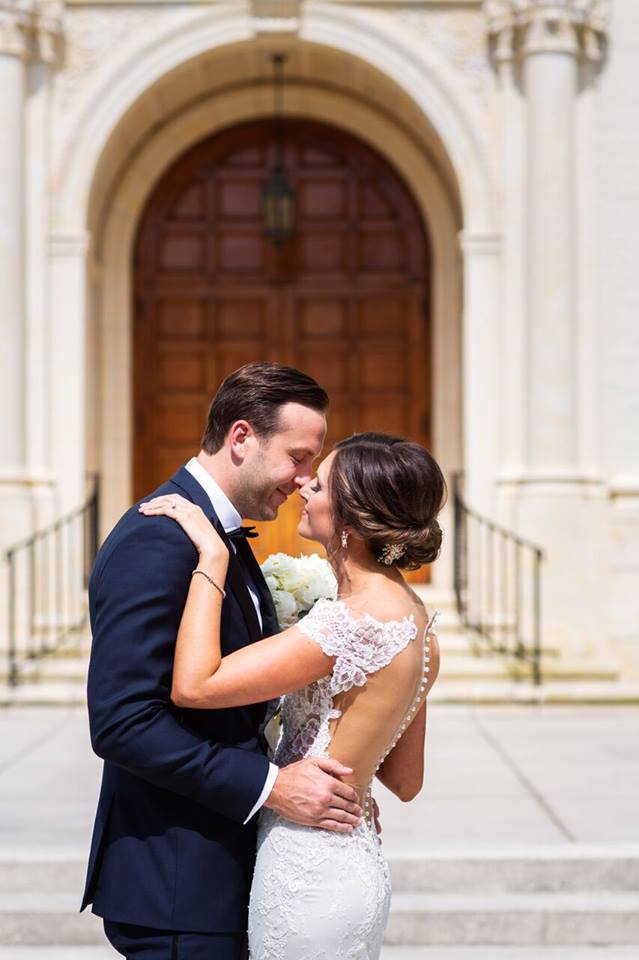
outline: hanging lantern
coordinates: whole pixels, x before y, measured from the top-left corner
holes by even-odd
[[[286,242],[292,234],[294,227],[294,194],[286,179],[282,169],[276,168],[269,177],[265,185],[263,193],[263,203],[264,225],[265,231],[274,243],[280,245]]]
[[[265,232],[276,245],[282,245],[288,240],[294,231],[295,217],[295,194],[285,177],[283,159],[281,108],[282,71],[285,58],[282,54],[274,54],[272,58],[273,74],[275,141],[276,154],[274,167],[265,184],[262,197],[264,225]]]

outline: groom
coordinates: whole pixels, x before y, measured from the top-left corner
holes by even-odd
[[[355,791],[337,778],[350,771],[335,761],[315,757],[279,769],[267,759],[264,729],[272,715],[274,703],[215,710],[180,710],[169,699],[175,642],[197,554],[181,527],[168,518],[145,519],[135,505],[120,520],[99,551],[88,590],[93,638],[88,683],[88,700],[92,746],[105,763],[82,907],[93,904],[93,912],[103,918],[107,938],[123,956],[148,960],[242,960],[246,955],[247,906],[255,855],[257,811],[264,805],[296,823],[340,832],[356,822],[361,814]],[[242,517],[272,521],[287,498],[309,481],[326,434],[327,394],[310,376],[277,363],[250,363],[225,379],[212,403],[200,453],[147,498],[177,492],[201,506],[229,547],[230,558],[222,617],[222,649],[225,654],[279,630],[271,597],[242,527]]]

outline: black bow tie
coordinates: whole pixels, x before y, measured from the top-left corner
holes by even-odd
[[[228,538],[233,541],[240,541],[248,539],[256,538],[260,535],[255,529],[255,527],[245,527],[243,526],[227,532]]]

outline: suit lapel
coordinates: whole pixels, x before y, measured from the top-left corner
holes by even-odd
[[[259,564],[253,553],[249,541],[245,541],[245,547],[242,553],[259,596],[263,625],[263,637],[271,636],[280,630],[275,608],[271,594]]]
[[[200,506],[226,544],[229,551],[229,563],[226,584],[231,590],[241,609],[252,641],[260,639],[261,635],[259,620],[240,565],[231,542],[227,536],[214,510],[209,497],[194,477],[183,466],[170,480],[183,491],[190,500]]]

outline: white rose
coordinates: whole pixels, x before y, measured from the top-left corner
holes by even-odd
[[[284,554],[277,554],[274,571],[274,575],[277,577],[281,587],[293,593],[293,587],[297,579],[297,568],[295,559]]]
[[[306,610],[310,610],[310,609],[321,595],[322,594],[318,592],[316,584],[309,584],[297,592],[297,597],[302,609]]]
[[[294,596],[289,592],[285,590],[278,590],[273,593],[273,599],[278,620],[281,626],[284,627],[291,625],[297,621],[298,606]]]
[[[279,584],[277,578],[271,574],[265,574],[265,580],[270,592],[273,593],[279,589]]]

